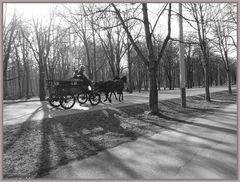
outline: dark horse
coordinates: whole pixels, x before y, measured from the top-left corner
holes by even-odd
[[[112,80],[96,82],[94,84],[94,89],[99,92],[104,93],[106,97],[104,101],[104,102],[108,100],[109,100],[110,104],[112,102],[111,97],[113,93],[116,99],[117,100],[121,101],[121,95],[123,101],[123,94],[122,92],[124,88],[124,83],[126,83],[128,77],[124,76],[122,78],[116,77]],[[118,95],[119,93],[119,98],[118,100],[115,93],[116,91]],[[109,94],[110,92],[110,96]]]
[[[109,98],[109,93],[114,94],[117,101],[117,98],[112,86],[113,85],[113,81],[111,80],[107,81],[104,81],[94,82],[94,90],[98,91],[96,92],[104,93],[106,98],[105,98],[104,102],[108,100],[111,104],[112,101],[110,96]]]
[[[112,89],[114,94],[115,92],[116,91],[119,96],[118,100],[121,102],[122,99],[123,101],[123,93],[124,87],[124,83],[127,83],[127,77],[125,76],[121,77],[121,78],[118,76],[114,78],[113,80]],[[111,91],[110,98],[111,99],[112,92]]]

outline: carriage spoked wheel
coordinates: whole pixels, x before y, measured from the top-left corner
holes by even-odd
[[[91,92],[89,95],[89,100],[92,106],[93,105],[98,105],[100,102],[101,101],[100,94],[95,92]]]
[[[78,102],[81,104],[83,104],[87,102],[88,98],[87,94],[85,93],[79,93],[77,97]]]
[[[65,109],[69,109],[73,107],[75,103],[75,99],[74,95],[64,95],[66,96],[62,96],[61,101],[60,103],[63,108]]]
[[[61,103],[59,96],[55,95],[50,95],[48,100],[50,105],[52,105],[54,107],[58,107],[62,104]]]

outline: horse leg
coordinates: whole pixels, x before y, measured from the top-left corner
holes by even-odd
[[[105,102],[106,102],[108,98],[108,94],[109,93],[105,92],[105,97],[106,97],[104,101]]]
[[[119,92],[119,100],[120,102],[123,101],[123,92],[121,92],[123,91]]]
[[[101,92],[100,95],[100,102],[103,103],[101,96]]]
[[[112,92],[110,92],[110,97],[109,95],[108,99],[111,104],[112,101],[111,100]],[[108,91],[108,93],[109,93],[109,92]]]
[[[114,91],[113,92],[116,100],[118,100],[116,95]]]

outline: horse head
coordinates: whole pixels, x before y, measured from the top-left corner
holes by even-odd
[[[112,80],[120,80],[120,78],[121,77],[117,76]]]
[[[121,80],[125,83],[127,83],[127,77],[125,76],[121,77],[120,80]]]

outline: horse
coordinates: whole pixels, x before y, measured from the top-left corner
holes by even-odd
[[[116,95],[113,89],[114,81],[112,80],[108,80],[110,81],[104,81],[94,82],[94,89],[99,92],[102,93],[104,93],[106,98],[105,98],[104,102],[108,100],[111,104],[112,101],[110,96],[109,98],[109,94],[110,92],[112,96],[112,92],[113,93],[117,101],[117,99]]]
[[[121,77],[121,78],[118,76],[113,79],[113,84],[111,85],[112,87],[113,92],[111,92],[110,95],[110,100],[111,98],[112,93],[116,94],[115,93],[115,90],[119,96],[118,100],[121,102],[122,99],[123,101],[123,93],[124,87],[124,83],[127,83],[127,77],[125,76]],[[115,97],[116,99],[116,96]]]
[[[116,100],[119,100],[121,102],[122,99],[123,101],[123,95],[124,83],[128,82],[127,81],[127,77],[125,76],[124,76],[121,78],[118,76],[113,79],[114,80],[103,81],[95,82],[94,85],[94,89],[99,92],[104,93],[106,98],[105,98],[104,102],[108,100],[111,104],[112,100],[111,97],[113,93],[114,95]],[[115,93],[116,91],[119,96],[119,98],[118,99]],[[109,94],[110,92],[110,96]]]

